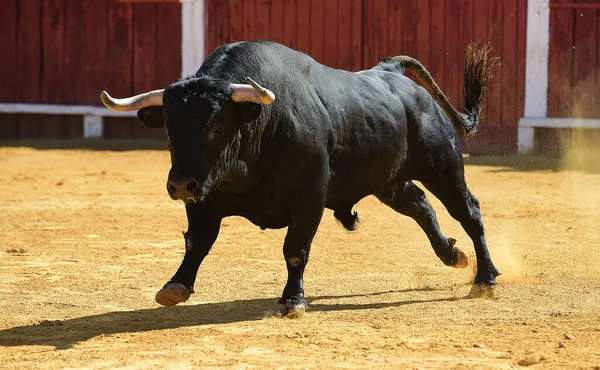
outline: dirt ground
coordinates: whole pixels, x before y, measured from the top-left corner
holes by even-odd
[[[10,143],[0,146],[0,367],[13,368],[289,368],[390,368],[539,368],[600,369],[600,171],[565,169],[564,162],[535,157],[467,157],[466,176],[471,189],[481,201],[491,254],[502,273],[495,299],[466,299],[474,271],[447,268],[436,258],[422,230],[410,219],[395,213],[370,196],[355,207],[363,221],[356,232],[345,231],[336,222],[327,210],[314,243],[305,278],[310,309],[302,319],[278,319],[269,315],[284,285],[286,274],[281,248],[285,230],[263,231],[241,218],[226,218],[218,241],[201,267],[194,294],[188,302],[168,309],[154,303],[154,295],[178,268],[185,249],[181,233],[187,226],[182,203],[172,202],[164,189],[170,159],[162,144],[99,142]],[[471,241],[438,201],[430,196],[443,229],[464,251],[473,251]]]

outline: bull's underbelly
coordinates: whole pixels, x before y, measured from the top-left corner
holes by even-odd
[[[264,213],[249,212],[245,212],[242,216],[247,219],[255,225],[260,227],[262,229],[280,229],[289,226],[288,223],[271,215]]]
[[[330,175],[329,188],[327,198],[327,207],[334,209],[339,205],[346,205],[350,203],[355,203],[366,196],[370,195],[377,191],[388,187],[405,180],[404,171],[404,164],[406,160],[406,153],[398,152],[389,152],[384,155],[375,155],[371,158],[360,160],[349,158],[330,162]]]

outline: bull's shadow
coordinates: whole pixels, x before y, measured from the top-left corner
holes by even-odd
[[[276,301],[275,299],[252,299],[227,302],[211,303],[170,307],[162,307],[132,311],[122,311],[82,317],[61,321],[47,321],[37,324],[11,328],[0,331],[0,346],[12,346],[35,345],[53,346],[58,349],[67,349],[79,342],[104,334],[132,333],[174,328],[259,320],[270,316]],[[396,302],[356,304],[326,304],[317,302],[322,299],[348,298],[362,296],[366,297],[390,293],[395,293],[438,290],[430,288],[422,288],[357,295],[311,297],[314,302],[309,305],[309,312],[373,309],[402,306],[412,304],[455,300],[454,296],[450,298],[419,300],[408,300]]]

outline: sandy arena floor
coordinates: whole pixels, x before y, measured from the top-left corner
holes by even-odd
[[[499,369],[520,367],[586,369],[600,369],[600,171],[554,170],[562,164],[537,158],[495,157],[467,158],[467,181],[481,203],[492,257],[502,273],[496,299],[465,299],[474,275],[472,269],[460,270],[445,267],[435,256],[423,232],[411,219],[398,215],[371,197],[355,206],[363,221],[356,233],[343,230],[327,210],[314,243],[306,276],[309,311],[301,320],[280,319],[269,316],[285,283],[285,266],[281,251],[285,230],[263,231],[241,218],[225,219],[220,237],[199,272],[195,293],[187,303],[171,308],[158,307],[153,296],[178,268],[184,251],[182,232],[187,226],[182,204],[169,200],[165,188],[170,154],[155,143],[31,143],[0,146],[0,368],[252,368],[261,369],[290,368],[392,368],[482,368]],[[446,235],[455,237],[463,250],[472,251],[471,241],[436,199],[430,197]],[[128,151],[133,144],[141,150]]]

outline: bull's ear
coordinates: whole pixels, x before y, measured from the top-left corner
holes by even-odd
[[[144,126],[150,128],[159,128],[164,127],[164,123],[163,108],[162,106],[151,106],[140,109],[137,113],[137,116]]]

